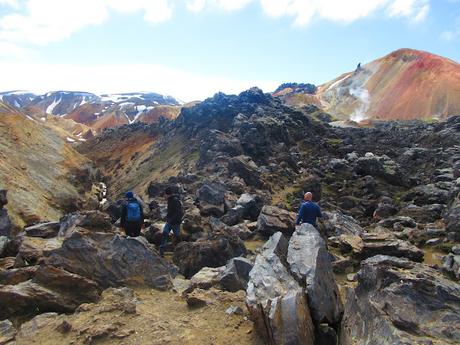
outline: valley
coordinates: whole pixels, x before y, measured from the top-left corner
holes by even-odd
[[[458,64],[414,50],[400,50],[318,87],[311,84],[285,83],[272,94],[255,87],[235,95],[217,94],[203,101],[185,105],[173,99],[154,95],[132,93],[112,95],[49,93],[38,102],[31,93],[4,93],[0,105],[0,160],[1,195],[0,231],[6,230],[8,214],[13,225],[11,236],[0,236],[0,344],[310,344],[314,345],[389,344],[457,344],[460,340],[460,112],[457,106]],[[170,238],[163,258],[158,249],[167,209],[166,189],[175,191],[184,209],[180,243]],[[127,237],[119,224],[126,191],[133,191],[146,215],[140,237]],[[316,228],[307,223],[296,225],[297,214],[305,193],[310,191],[323,212]],[[357,88],[367,88],[370,102],[363,111]],[[417,76],[428,68],[434,75],[420,83]],[[431,97],[420,96],[428,89]]]

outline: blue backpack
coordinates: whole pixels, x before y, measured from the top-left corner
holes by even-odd
[[[140,205],[135,201],[129,201],[127,205],[127,215],[126,220],[130,222],[139,222],[141,219],[141,212]]]

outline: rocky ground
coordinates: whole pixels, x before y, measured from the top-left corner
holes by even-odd
[[[16,334],[16,342],[45,341],[44,334],[53,334],[64,343],[175,343],[362,344],[454,344],[460,342],[460,198],[460,117],[452,117],[443,123],[403,122],[379,123],[370,128],[335,128],[328,125],[330,117],[313,107],[295,110],[257,89],[252,89],[237,96],[217,95],[194,107],[183,109],[177,120],[153,125],[139,124],[106,131],[78,149],[102,169],[109,188],[109,199],[99,210],[70,213],[59,221],[24,228],[18,239],[2,239],[0,283],[0,316],[4,320],[2,335]],[[186,212],[182,228],[183,242],[169,245],[167,259],[160,258],[157,251],[166,204],[163,193],[167,186],[173,187],[182,199]],[[142,236],[137,239],[123,237],[118,226],[122,192],[133,187],[149,216]],[[309,226],[295,227],[295,215],[305,191],[312,191],[325,214],[317,229]],[[31,336],[21,329],[40,323],[42,317],[44,326]],[[124,304],[112,308],[114,293]],[[165,324],[161,315],[170,307]],[[59,313],[51,315],[32,317],[45,312]]]

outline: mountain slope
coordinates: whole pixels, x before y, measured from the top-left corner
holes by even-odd
[[[322,85],[315,89],[313,85],[292,83],[282,84],[272,95],[281,98],[285,104],[299,108],[308,105],[313,105],[341,120],[351,119],[358,122],[367,119],[381,120],[410,119],[444,119],[450,116],[460,114],[460,64],[449,59],[425,52],[409,49],[401,49],[364,65],[359,64],[355,71],[343,74],[333,80]]]
[[[9,189],[9,200],[8,209],[14,224],[19,226],[45,219],[56,220],[64,213],[89,205],[90,195],[94,173],[91,162],[78,153],[74,149],[65,139],[66,133],[58,133],[47,125],[23,114],[16,110],[11,111],[9,107],[0,102],[0,189]]]
[[[330,82],[320,86],[317,95],[326,111],[341,118],[350,117],[354,120],[360,120],[368,118],[389,120],[394,119],[437,118],[443,118],[460,113],[460,64],[448,59],[425,52],[408,49],[401,49],[358,68],[353,72],[347,73]]]

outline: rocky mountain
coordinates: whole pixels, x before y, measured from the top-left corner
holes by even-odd
[[[143,122],[150,123],[158,121],[160,117],[173,120],[178,114],[181,107],[181,102],[170,96],[165,96],[155,93],[142,92],[134,93],[108,94],[97,95],[86,92],[63,91],[51,92],[41,95],[23,91],[0,92],[0,99],[8,105],[19,108],[35,118],[48,118],[49,114],[66,118],[90,127],[95,131],[100,131],[106,128],[137,122]]]
[[[96,173],[91,161],[74,150],[73,145],[78,139],[62,128],[62,123],[56,125],[51,122],[46,124],[20,112],[20,111],[0,102],[0,175],[1,187],[10,191],[9,199],[12,206],[9,213],[14,224],[18,227],[38,221],[57,219],[65,213],[91,204],[90,200],[97,203],[97,199],[91,195],[92,183]]]
[[[359,64],[355,71],[346,73],[331,81],[319,86],[314,96],[307,92],[301,92],[291,91],[288,87],[278,91],[274,94],[285,98],[288,104],[300,106],[308,104],[313,104],[341,120],[350,119],[356,121],[361,121],[366,119],[383,120],[406,119],[444,119],[452,115],[460,114],[460,66],[457,62],[426,52],[409,49],[400,49],[388,55],[363,65]]]
[[[331,115],[311,107],[291,108],[284,100],[254,88],[237,95],[218,94],[194,106],[182,108],[177,118],[150,124],[138,122],[109,129],[77,145],[78,152],[100,169],[108,189],[107,200],[95,210],[74,212],[52,222],[24,227],[18,238],[0,240],[4,244],[0,257],[0,311],[4,336],[26,344],[52,336],[57,342],[91,343],[97,340],[121,344],[179,343],[304,344],[454,344],[460,342],[460,260],[460,116],[435,123],[424,121],[389,121],[356,128],[330,126]],[[167,202],[163,191],[169,186],[181,199],[185,213],[181,228],[182,242],[167,244],[165,259],[157,253]],[[125,191],[133,189],[148,218],[139,238],[125,237],[118,224]],[[296,214],[305,191],[311,191],[324,212],[316,228],[308,224],[295,226]],[[15,322],[26,314],[34,318],[29,322]],[[12,190],[8,210],[15,210]],[[165,290],[161,294],[152,292],[151,288]]]

